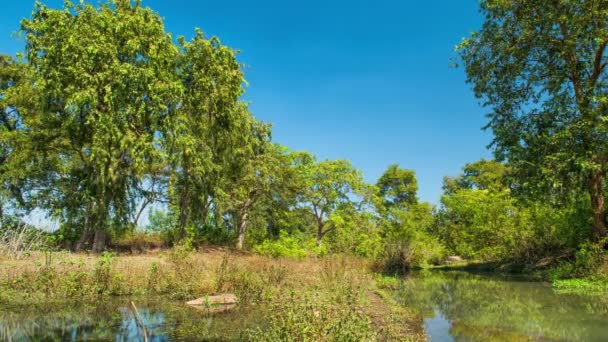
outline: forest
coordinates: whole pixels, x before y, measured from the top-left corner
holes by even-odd
[[[98,5],[66,1],[63,9],[54,9],[37,2],[30,18],[21,21],[20,31],[26,46],[16,57],[0,54],[0,260],[13,260],[52,253],[99,254],[94,280],[109,259],[154,251],[169,251],[175,266],[195,254],[220,248],[261,260],[288,260],[321,264],[340,257],[367,263],[388,289],[393,280],[381,277],[406,275],[410,270],[451,267],[454,261],[465,269],[485,268],[496,272],[519,272],[555,282],[608,289],[606,203],[608,160],[608,58],[608,6],[602,1],[482,0],[479,7],[484,19],[482,27],[460,42],[455,51],[458,67],[465,69],[468,85],[488,112],[486,129],[492,132],[492,160],[482,159],[463,165],[460,175],[445,175],[439,204],[419,201],[416,173],[406,165],[390,164],[375,183],[365,183],[363,174],[346,159],[322,160],[309,152],[293,150],[272,140],[272,124],[255,118],[243,96],[248,86],[237,50],[222,44],[218,37],[209,37],[200,29],[193,29],[192,37],[175,37],[165,29],[162,17],[139,1],[111,0]],[[26,216],[43,213],[57,228],[50,231],[27,224]],[[197,286],[178,292],[185,297],[196,294]],[[109,293],[110,286],[91,292]]]

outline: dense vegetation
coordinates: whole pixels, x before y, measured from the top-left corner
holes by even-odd
[[[275,257],[305,257],[339,253],[374,258],[380,271],[399,274],[412,265],[441,264],[449,254],[476,261],[510,263],[531,267],[556,266],[552,274],[557,277],[592,275],[602,263],[606,236],[607,113],[608,59],[604,55],[608,41],[608,13],[601,2],[583,0],[566,2],[485,0],[480,3],[486,21],[480,31],[463,41],[457,50],[476,94],[490,110],[488,127],[493,130],[496,160],[482,160],[465,165],[461,175],[444,179],[444,192],[439,207],[418,201],[415,171],[391,164],[375,184],[365,184],[361,173],[345,160],[318,160],[308,152],[293,151],[271,141],[271,126],[253,117],[243,99],[245,80],[236,52],[196,29],[191,39],[169,35],[160,16],[137,1],[115,0],[98,5],[66,3],[64,10],[51,9],[37,2],[31,18],[20,23],[26,45],[24,55],[0,57],[0,235],[10,254],[22,253],[19,246],[38,246],[41,238],[21,221],[34,210],[47,213],[59,229],[47,235],[47,247],[97,251],[179,246],[186,248],[225,244]],[[140,220],[148,212],[150,222],[144,229]]]

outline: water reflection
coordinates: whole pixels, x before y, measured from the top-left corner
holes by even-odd
[[[133,312],[129,306],[129,300],[113,300],[108,302],[41,305],[34,307],[0,307],[0,341],[80,341],[84,340],[119,341],[143,341],[143,333],[136,320]],[[189,307],[180,302],[160,301],[141,301],[137,302],[139,314],[146,327],[148,341],[153,342],[181,340],[214,341],[234,340],[238,338],[242,330],[261,324],[261,319],[266,315],[260,314],[262,307],[240,307],[230,312],[212,314]]]
[[[531,281],[519,278],[511,278],[483,275],[474,275],[462,272],[448,272],[435,271],[417,273],[403,281],[402,287],[397,296],[398,300],[406,306],[417,309],[425,318],[425,329],[431,341],[544,341],[549,340],[608,341],[608,300],[604,297],[596,297],[554,293],[549,284]]]

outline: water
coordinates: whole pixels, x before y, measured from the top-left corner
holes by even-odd
[[[424,328],[430,341],[608,341],[608,298],[604,296],[591,296],[556,293],[549,284],[520,278],[491,275],[475,275],[463,272],[429,271],[415,273],[403,281],[401,288],[397,294],[397,299],[404,305],[416,311],[424,317]]]
[[[130,306],[130,299],[114,299],[96,303],[60,303],[30,307],[17,306],[13,307],[0,307],[0,341],[80,341],[84,340],[105,341],[143,341],[143,333]],[[147,329],[147,336],[149,342],[172,341],[220,341],[237,339],[243,330],[262,324],[263,308],[258,306],[238,307],[231,311],[214,314],[188,306],[181,302],[161,300],[135,300],[139,314]]]

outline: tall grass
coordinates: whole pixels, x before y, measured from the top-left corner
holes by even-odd
[[[44,232],[28,227],[25,224],[13,227],[5,228],[0,228],[0,256],[10,259],[16,259],[18,260],[30,255],[34,251],[40,250],[46,247],[47,245]]]

